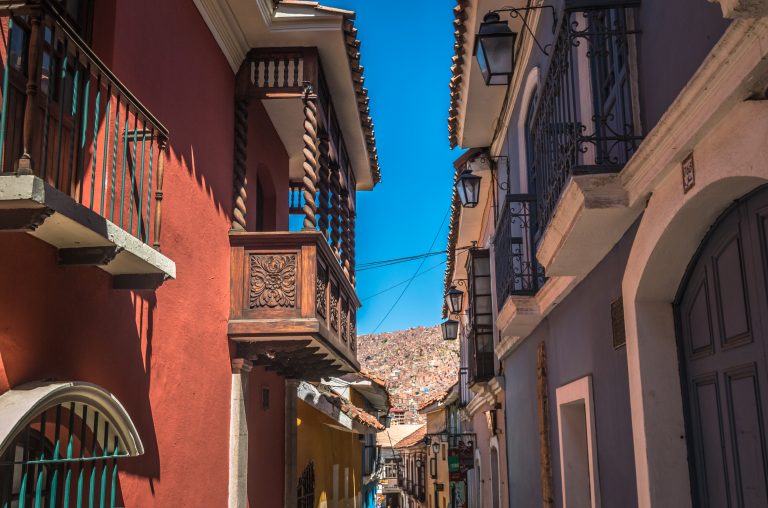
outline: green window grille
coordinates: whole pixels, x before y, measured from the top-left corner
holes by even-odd
[[[118,461],[128,455],[123,444],[115,431],[108,418],[90,406],[79,402],[71,402],[56,405],[44,411],[19,431],[6,448],[0,452],[0,508],[113,507],[122,500],[119,492]]]

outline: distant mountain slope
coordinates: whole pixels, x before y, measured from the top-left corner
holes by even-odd
[[[418,327],[400,331],[360,336],[358,342],[358,357],[363,369],[377,375],[385,381],[392,396],[393,407],[413,412],[419,405],[437,392],[443,391],[452,386],[458,380],[459,354],[459,341],[443,341],[439,325],[434,327]]]

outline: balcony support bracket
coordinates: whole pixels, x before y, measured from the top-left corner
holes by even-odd
[[[47,207],[34,207],[32,208],[4,209],[0,211],[0,230],[5,231],[35,231],[42,223],[55,212]]]
[[[65,265],[98,266],[105,266],[111,262],[124,248],[112,245],[110,246],[102,246],[75,248],[63,248],[58,251],[60,264]]]

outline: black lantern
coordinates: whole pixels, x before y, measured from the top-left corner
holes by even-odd
[[[421,459],[419,458],[418,457],[415,461],[416,468],[421,469],[421,468],[423,464]]]
[[[433,453],[436,455],[439,453],[440,447],[439,443],[437,442],[435,442],[431,445]]]
[[[507,85],[510,81],[514,66],[514,47],[517,34],[512,31],[506,21],[501,21],[498,12],[489,12],[484,18],[476,37],[475,54],[486,85]]]
[[[446,304],[450,312],[454,314],[458,314],[462,311],[463,303],[463,293],[460,289],[459,291],[455,286],[451,286],[446,296]]]
[[[444,340],[456,340],[458,333],[458,321],[453,320],[449,319],[442,323],[441,327]]]
[[[473,174],[471,170],[465,169],[459,177],[456,186],[462,206],[466,208],[473,208],[478,205],[479,198],[481,177]]]

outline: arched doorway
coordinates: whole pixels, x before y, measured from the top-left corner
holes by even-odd
[[[686,422],[688,451],[694,506],[768,506],[768,430],[765,409],[768,403],[768,275],[768,187],[764,186],[738,201],[721,215],[702,243],[682,283],[675,306]]]
[[[124,458],[143,454],[143,448],[137,432],[126,411],[112,394],[95,385],[75,382],[55,383],[31,383],[14,388],[0,396],[0,506],[107,506],[112,507],[121,502],[118,479],[118,465]]]

